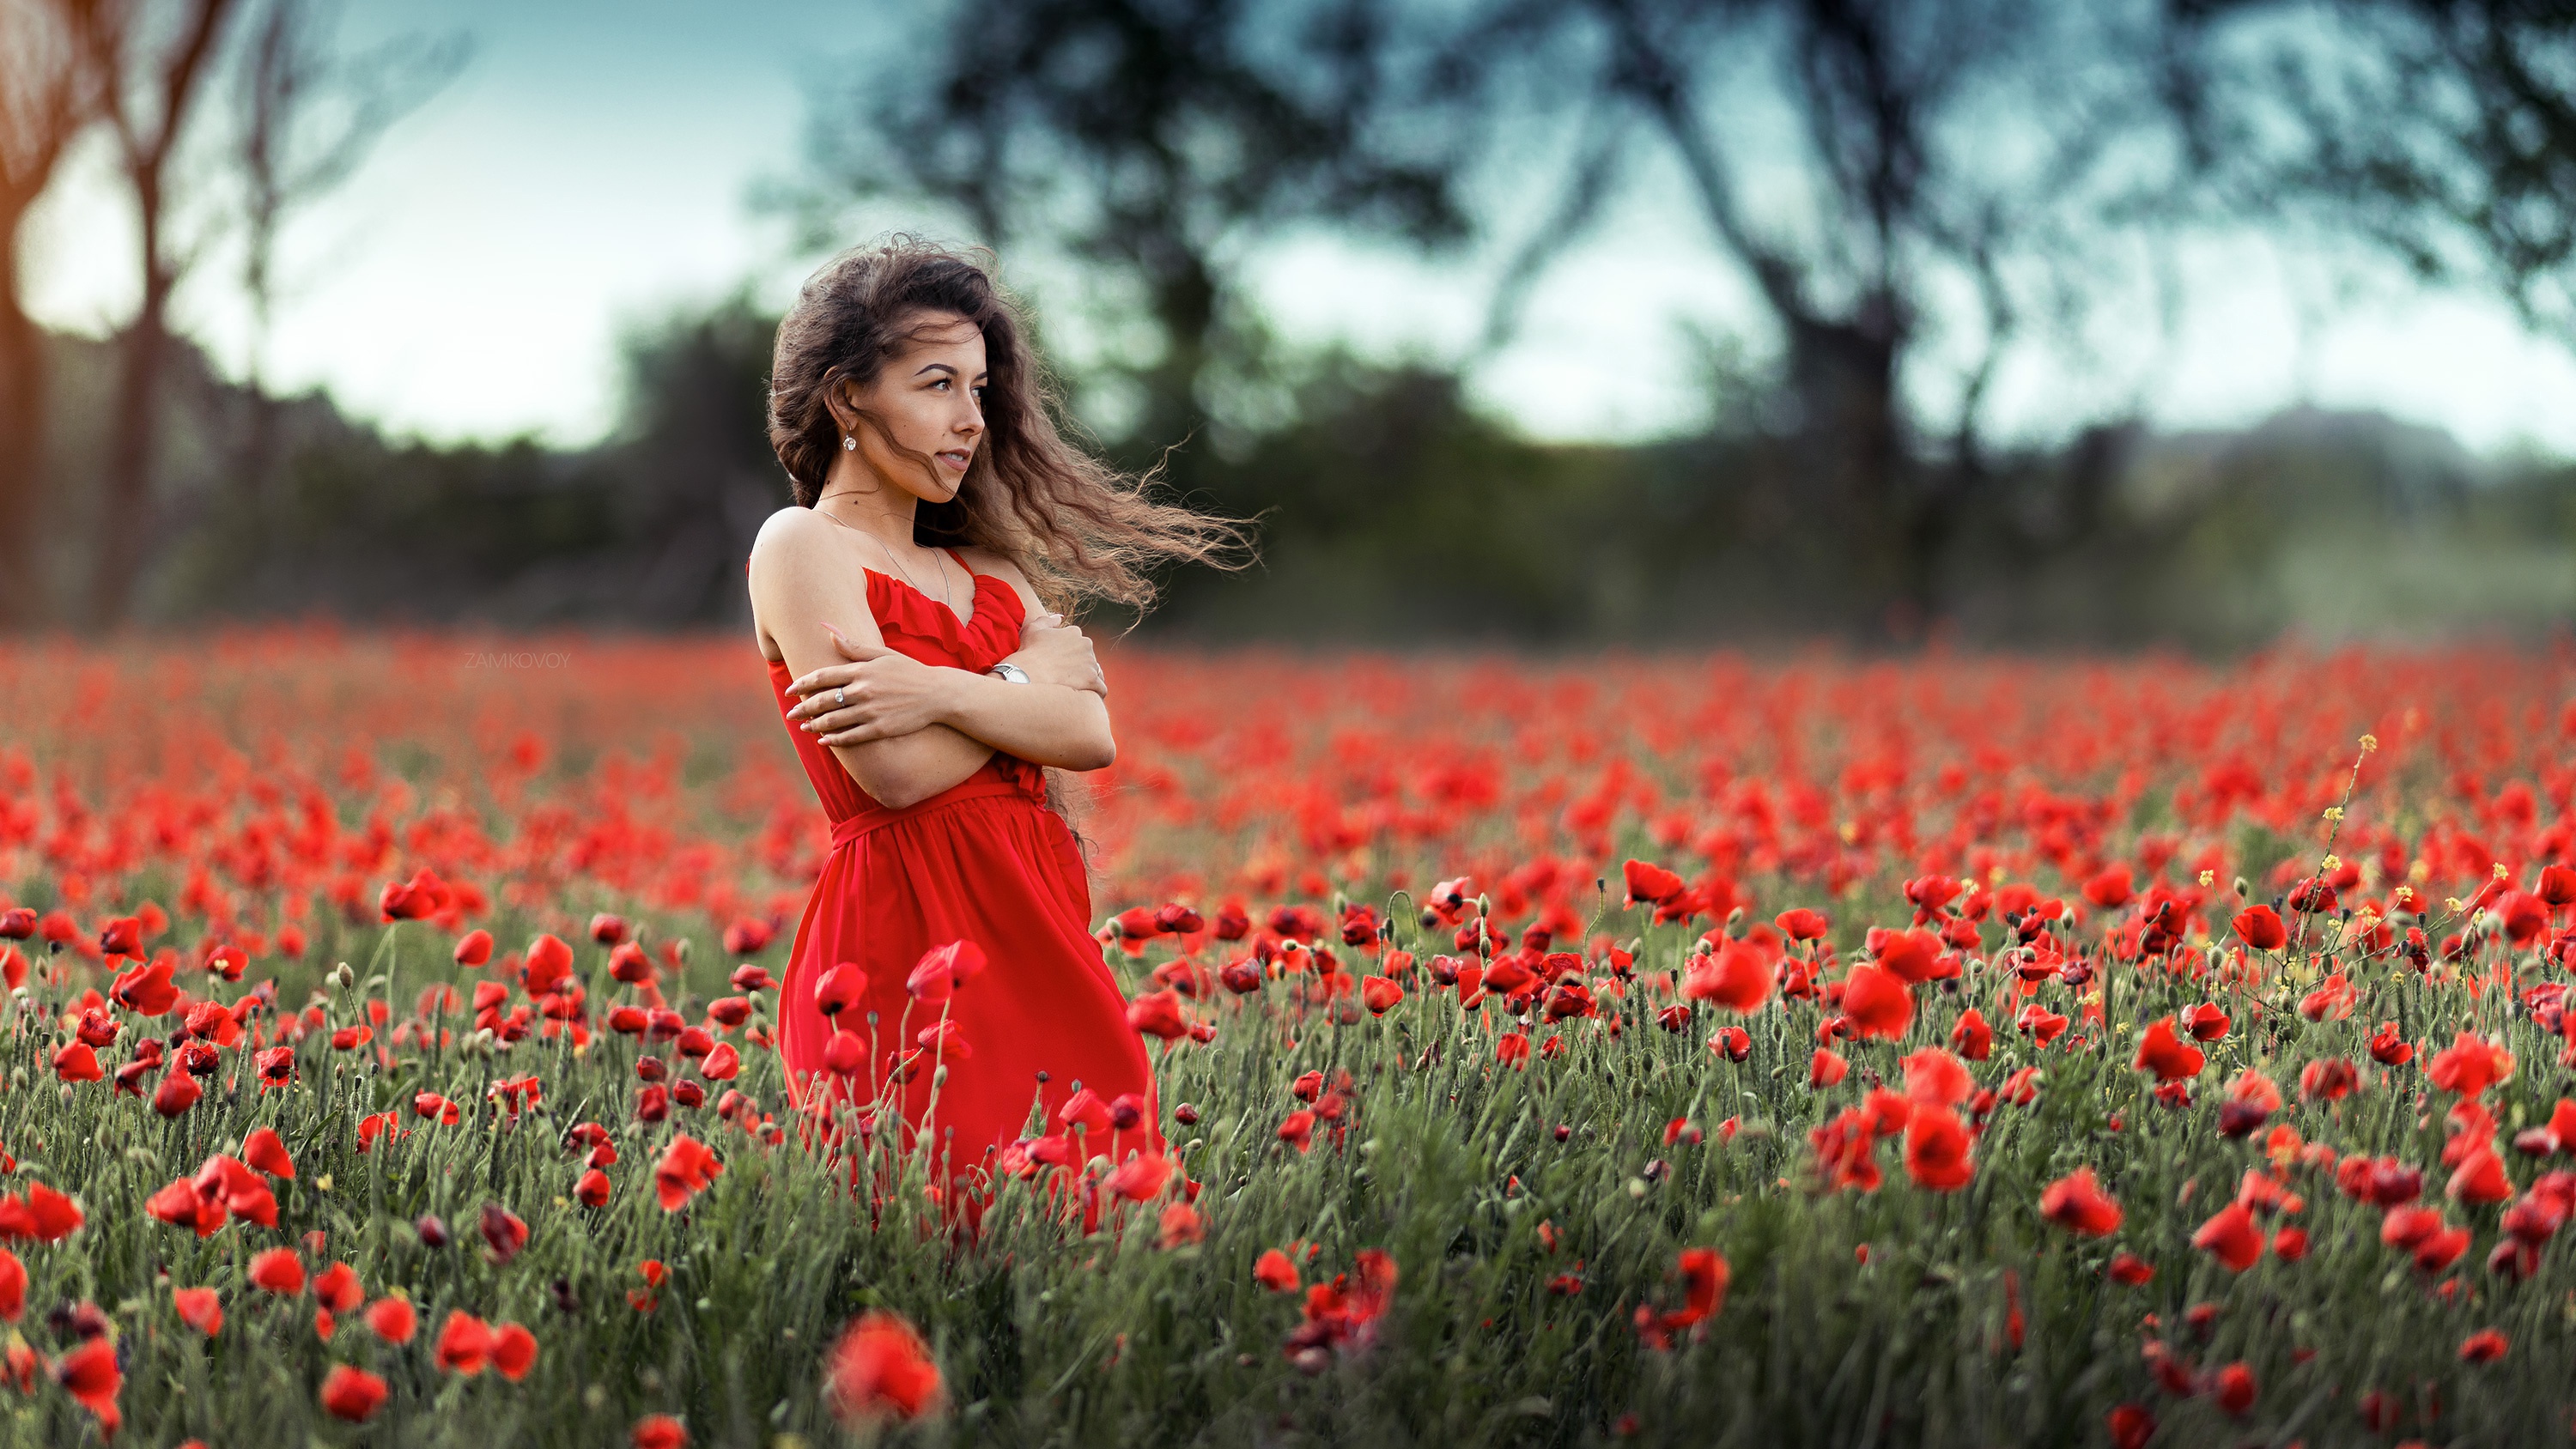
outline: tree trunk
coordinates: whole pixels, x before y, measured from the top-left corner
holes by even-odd
[[[42,582],[37,573],[35,534],[45,448],[47,395],[43,338],[20,307],[15,245],[0,239],[0,628],[23,629],[38,623],[45,613]],[[0,233],[0,237],[14,237],[14,227]]]
[[[112,629],[125,622],[153,533],[153,486],[163,408],[162,381],[168,357],[167,302],[175,280],[159,261],[158,206],[146,208],[143,245],[147,260],[145,287],[138,313],[121,340],[119,380],[111,446],[105,471],[89,620],[95,629]]]
[[[1935,610],[1933,536],[1917,527],[1914,467],[1904,440],[1897,365],[1906,341],[1891,309],[1865,304],[1854,318],[1828,318],[1802,307],[1783,317],[1788,338],[1788,382],[1799,408],[1798,451],[1816,488],[1818,506],[1829,514],[1847,544],[1848,588],[1863,614],[1855,621],[1865,635],[1890,643],[1913,638]]]

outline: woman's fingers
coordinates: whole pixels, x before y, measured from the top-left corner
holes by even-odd
[[[805,695],[817,690],[833,688],[849,684],[859,678],[862,665],[853,663],[827,666],[800,677],[787,686],[787,692],[796,695]]]

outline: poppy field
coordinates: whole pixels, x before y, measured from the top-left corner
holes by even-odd
[[[310,630],[0,647],[0,1443],[185,1445],[1324,1444],[2532,1444],[2576,1437],[2576,1025],[2565,998],[2576,934],[2576,655],[2467,647],[2269,653],[2242,660],[1674,655],[1572,659],[1104,649],[1119,761],[1065,784],[1094,875],[1094,924],[1159,1067],[1158,1101],[1077,1095],[977,1181],[943,1181],[868,1112],[798,1113],[772,1044],[789,940],[830,838],[745,639],[473,639]],[[926,1015],[868,1027],[842,1067],[866,1082],[933,1073],[975,1046]],[[1000,988],[949,952],[913,974],[915,997]]]

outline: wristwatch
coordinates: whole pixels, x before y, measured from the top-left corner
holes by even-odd
[[[1017,666],[1007,662],[1002,662],[993,666],[985,672],[999,677],[1008,682],[1024,684],[1031,682],[1029,676]]]

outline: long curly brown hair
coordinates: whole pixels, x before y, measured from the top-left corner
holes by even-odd
[[[767,414],[770,439],[800,506],[814,506],[840,447],[840,431],[826,400],[845,377],[864,389],[909,341],[956,315],[972,321],[986,342],[988,376],[983,401],[985,438],[955,499],[919,505],[914,540],[922,545],[982,546],[1012,560],[1049,608],[1071,615],[1086,598],[1109,598],[1143,613],[1157,592],[1147,570],[1177,560],[1240,569],[1252,542],[1243,525],[1154,499],[1159,470],[1133,478],[1088,455],[1060,433],[1061,397],[1045,364],[1029,343],[1025,309],[993,278],[994,258],[988,249],[958,250],[899,234],[841,253],[812,275],[777,329]]]

